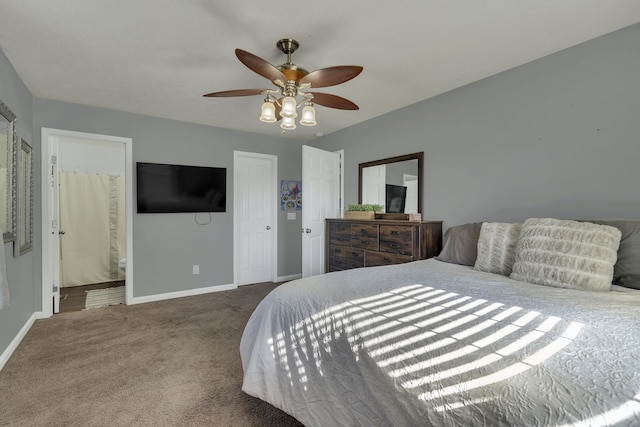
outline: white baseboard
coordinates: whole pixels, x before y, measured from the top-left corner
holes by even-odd
[[[28,332],[33,325],[37,317],[37,313],[34,313],[27,321],[16,336],[11,342],[7,348],[0,356],[0,371],[2,370],[8,361]]]
[[[300,274],[294,274],[296,275],[283,276],[279,276],[274,279],[275,282],[284,282],[298,279],[302,277],[302,275]]]
[[[134,297],[131,301],[127,301],[128,306],[129,305],[159,301],[170,299],[192,296],[210,293],[230,290],[237,289],[237,286],[233,284],[228,284],[226,285],[219,285],[182,291],[172,292],[140,297]]]

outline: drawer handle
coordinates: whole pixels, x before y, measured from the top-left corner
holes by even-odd
[[[366,231],[367,233],[367,229],[363,228],[362,227],[361,232],[365,233]]]
[[[352,252],[351,254],[355,256],[358,256],[360,254],[357,252]]]
[[[393,230],[392,232],[391,230],[391,235],[398,235],[400,234],[399,231],[395,230]]]
[[[400,248],[400,245],[398,244],[391,244],[389,245],[390,247],[395,249]]]
[[[389,258],[385,257],[382,259],[386,262],[390,262],[392,260]]]
[[[365,240],[361,241],[361,244],[365,244],[365,245],[369,243],[368,241],[363,241]]]

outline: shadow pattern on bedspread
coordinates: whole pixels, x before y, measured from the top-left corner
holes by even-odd
[[[451,425],[474,420],[474,425],[512,425],[516,421],[521,425],[605,425],[637,421],[640,416],[640,392],[634,396],[592,396],[591,370],[604,368],[574,362],[581,359],[581,348],[571,345],[581,333],[584,324],[497,302],[493,302],[418,284],[414,284],[332,306],[300,321],[268,341],[274,356],[286,373],[291,387],[307,392],[312,382],[323,382],[323,386],[333,387],[341,400],[365,423],[370,413],[381,412],[365,403],[378,401],[385,390],[392,390],[403,397],[386,396],[388,401],[397,402],[397,407],[386,407],[384,424],[403,425],[422,419],[425,424]],[[367,379],[359,384],[334,385],[334,381],[325,381],[327,376],[341,379],[348,370],[359,370]],[[572,378],[565,378],[570,387],[556,374],[550,374],[544,363],[550,359]],[[600,363],[616,365],[615,358],[603,354]],[[625,380],[622,373],[619,378],[611,378],[612,386]],[[612,372],[622,372],[624,367],[609,366]],[[593,400],[587,404],[581,400],[581,395]],[[361,382],[357,374],[348,381]],[[370,393],[376,397],[370,400],[363,393]],[[357,396],[350,396],[348,390],[356,390]],[[405,398],[415,403],[404,405]],[[553,408],[564,407],[563,411],[549,410]]]

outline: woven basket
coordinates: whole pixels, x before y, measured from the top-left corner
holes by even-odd
[[[375,212],[373,211],[345,211],[344,219],[369,220],[373,220],[375,217]]]

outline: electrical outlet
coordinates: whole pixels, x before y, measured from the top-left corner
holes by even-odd
[[[194,275],[198,275],[199,273],[199,265],[193,265],[193,273]]]

